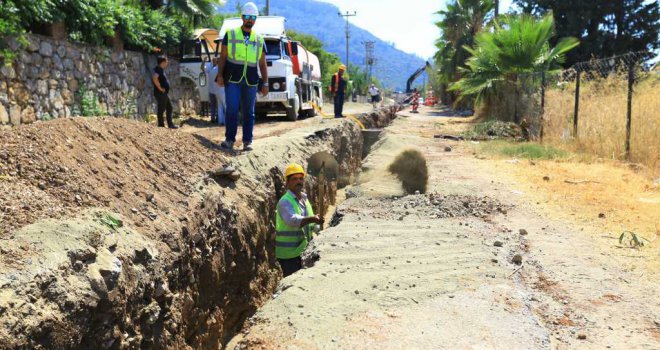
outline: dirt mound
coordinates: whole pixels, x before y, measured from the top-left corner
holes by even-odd
[[[222,153],[211,148],[209,144],[190,135],[129,120],[112,118],[77,118],[73,119],[61,119],[24,126],[16,129],[0,131],[0,237],[5,237],[18,228],[44,218],[55,218],[79,212],[84,207],[108,207],[120,213],[136,226],[144,229],[144,234],[153,237],[159,229],[179,220],[180,215],[186,212],[187,204],[182,200],[195,190],[193,186],[203,172],[221,165],[225,159]]]
[[[406,193],[412,194],[418,191],[422,193],[426,192],[428,177],[428,169],[426,159],[418,150],[411,149],[401,152],[390,165],[388,170],[399,178]]]
[[[364,207],[374,218],[388,220],[401,220],[407,216],[411,215],[415,215],[421,218],[478,217],[482,217],[490,215],[505,214],[512,208],[508,205],[505,205],[492,198],[485,196],[459,195],[442,195],[435,193],[424,195],[410,195],[402,197],[378,198],[371,198],[365,201]]]

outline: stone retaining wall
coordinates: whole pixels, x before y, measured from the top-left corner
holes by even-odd
[[[113,51],[108,48],[72,43],[38,35],[28,35],[28,46],[21,49],[16,41],[10,42],[10,47],[18,51],[16,57],[11,65],[0,67],[0,125],[6,124],[15,125],[30,123],[39,120],[82,115],[85,109],[81,104],[83,91],[87,91],[86,102],[97,100],[99,109],[104,114],[112,116],[121,116],[141,119],[149,114],[155,113],[155,101],[153,97],[153,87],[150,76],[156,64],[155,56],[131,51]],[[174,107],[174,112],[184,114],[194,113],[198,100],[194,86],[182,83],[179,77],[179,63],[175,60],[170,58],[170,65],[166,71],[173,87],[170,94]]]

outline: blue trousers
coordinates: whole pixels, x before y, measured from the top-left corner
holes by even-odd
[[[255,107],[257,88],[256,86],[248,86],[244,80],[239,83],[228,82],[225,86],[226,110],[226,128],[225,139],[229,142],[235,142],[237,132],[239,116],[239,112],[242,105],[242,113],[243,117],[242,129],[243,135],[242,139],[243,143],[251,143],[253,139],[253,132],[255,117]]]

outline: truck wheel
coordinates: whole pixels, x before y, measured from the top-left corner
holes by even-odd
[[[255,119],[258,120],[265,120],[267,117],[267,111],[263,110],[259,110],[255,111]]]
[[[298,113],[300,106],[300,104],[298,94],[295,94],[294,98],[288,103],[292,106],[286,109],[286,119],[289,121],[296,121],[298,118]]]

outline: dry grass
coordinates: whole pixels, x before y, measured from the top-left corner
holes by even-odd
[[[545,112],[544,141],[560,146],[575,152],[590,154],[600,158],[625,160],[626,113],[627,105],[627,79],[622,73],[602,79],[588,81],[581,84],[580,95],[577,139],[572,138],[575,85],[571,84],[562,88],[551,88],[547,90]],[[660,78],[648,76],[634,87],[632,110],[631,149],[631,162],[644,164],[656,175],[660,170],[660,104]]]

